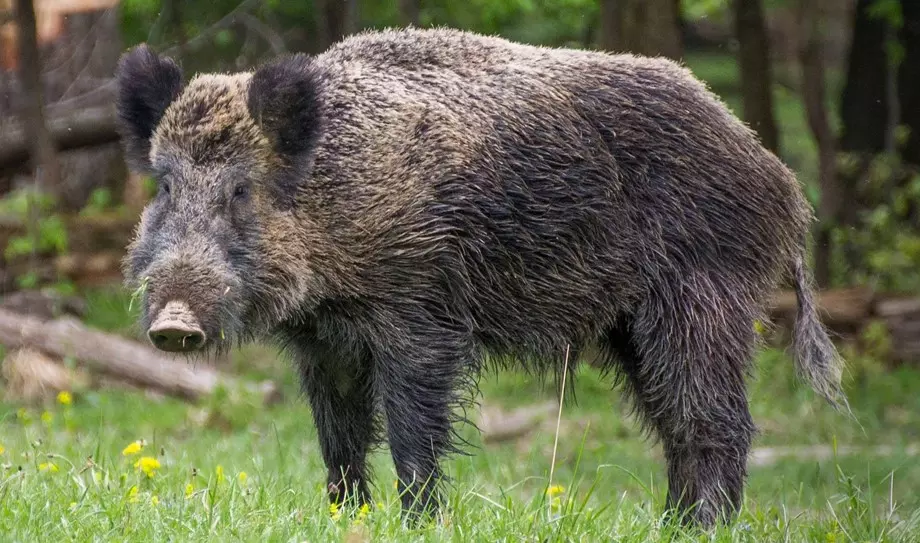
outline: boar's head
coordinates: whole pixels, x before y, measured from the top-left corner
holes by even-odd
[[[117,68],[119,129],[128,162],[134,170],[147,175],[156,182],[157,192],[146,207],[122,268],[128,285],[140,298],[141,324],[154,346],[165,351],[188,352],[225,348],[264,333],[283,320],[296,316],[319,284],[310,263],[317,231],[310,229],[310,220],[297,217],[297,202],[312,161],[321,127],[316,72],[309,57],[300,54],[276,60],[251,73],[198,75],[186,84],[178,64],[142,45],[124,53]]]

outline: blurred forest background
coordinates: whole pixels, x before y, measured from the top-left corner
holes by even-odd
[[[152,195],[152,183],[127,171],[115,132],[113,71],[121,52],[142,41],[180,60],[186,72],[247,69],[274,55],[295,51],[318,53],[343,36],[366,29],[404,25],[457,27],[531,43],[667,56],[685,62],[798,173],[817,212],[813,258],[825,316],[840,339],[893,365],[920,361],[920,44],[920,1],[896,0],[472,0],[463,4],[449,0],[318,0],[301,2],[217,0],[181,2],[177,0],[1,0],[0,5],[0,244],[3,248],[0,287],[3,296],[0,340],[10,348],[27,344],[16,332],[23,316],[38,319],[36,325],[61,315],[82,316],[86,296],[102,287],[117,289],[120,279],[119,261],[145,202]],[[791,293],[778,292],[773,315],[781,325],[794,309]]]
[[[752,384],[752,411],[764,432],[752,457],[751,495],[768,508],[746,517],[754,540],[787,540],[791,533],[821,541],[891,540],[890,524],[907,517],[905,542],[920,530],[920,444],[920,176],[920,0],[339,0],[0,0],[0,501],[0,533],[87,540],[101,533],[135,534],[192,533],[259,539],[303,529],[326,541],[329,527],[315,519],[304,524],[304,511],[324,511],[323,467],[305,402],[278,400],[297,389],[293,371],[272,352],[247,348],[204,364],[187,364],[151,349],[135,325],[136,304],[121,285],[120,261],[153,185],[126,169],[115,128],[113,72],[121,52],[142,41],[181,61],[185,72],[246,70],[281,52],[318,52],[349,33],[403,25],[456,27],[530,43],[668,56],[684,63],[760,134],[762,140],[797,172],[818,214],[812,253],[823,315],[847,357],[846,389],[860,426],[796,389],[786,349],[795,298],[783,289],[773,299],[769,340]],[[454,526],[487,539],[525,537],[531,510],[514,509],[510,496],[542,495],[531,480],[557,459],[554,435],[561,433],[556,479],[575,476],[582,443],[587,451],[582,468],[600,473],[604,461],[615,461],[625,472],[605,471],[615,490],[644,500],[646,474],[662,474],[663,464],[621,417],[611,417],[609,385],[587,372],[578,379],[584,393],[556,427],[557,398],[517,375],[488,381],[479,426],[490,452],[452,465],[465,485],[479,484],[506,507],[491,526],[477,521],[498,510],[494,502],[465,496]],[[599,521],[577,525],[584,534],[654,531],[654,514],[614,509]],[[259,488],[259,502],[243,493],[214,494],[224,479],[222,464],[239,473],[238,488]],[[139,486],[145,503],[170,507],[149,515],[129,515],[121,505],[138,499]],[[825,524],[787,529],[787,517],[808,508]],[[837,464],[837,440],[853,446]],[[403,533],[395,520],[380,530],[391,535]],[[181,507],[190,497],[200,497],[202,507]],[[69,478],[51,476],[70,461]],[[914,512],[899,518],[897,499]],[[81,523],[65,521],[86,510]],[[502,408],[524,409],[509,416]]]

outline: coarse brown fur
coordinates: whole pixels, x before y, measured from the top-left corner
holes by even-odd
[[[738,510],[754,426],[748,408],[744,381],[757,341],[753,322],[762,317],[766,299],[784,277],[795,283],[801,305],[794,352],[801,372],[829,400],[839,395],[840,361],[815,313],[804,248],[813,214],[794,175],[684,67],[665,59],[535,47],[449,29],[370,32],[347,38],[316,57],[293,54],[246,73],[202,75],[183,85],[179,67],[142,46],[126,54],[119,67],[121,128],[134,168],[154,172],[162,191],[147,208],[124,268],[130,283],[145,282],[144,324],[170,299],[186,302],[207,333],[207,348],[226,348],[234,342],[273,336],[295,355],[317,425],[334,501],[349,489],[368,499],[367,451],[386,436],[411,510],[413,497],[430,506],[436,487],[418,481],[441,479],[440,457],[460,448],[453,430],[487,356],[498,363],[515,362],[536,373],[559,372],[568,346],[571,366],[590,346],[597,346],[604,365],[623,379],[645,424],[663,443],[669,467],[669,503],[706,526]]]

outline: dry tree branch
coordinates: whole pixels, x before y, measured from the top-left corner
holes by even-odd
[[[239,22],[245,26],[248,30],[252,30],[258,35],[262,37],[264,41],[268,43],[275,55],[284,53],[286,49],[283,39],[272,28],[258,20],[257,18],[247,13],[241,13],[239,16]]]
[[[259,4],[253,0],[245,0],[226,15],[209,27],[200,32],[193,38],[189,40],[182,46],[176,45],[164,50],[161,54],[168,56],[174,56],[181,53],[182,49],[188,50],[200,46],[208,39],[212,37],[218,32],[228,28],[238,21],[238,16],[242,13]]]

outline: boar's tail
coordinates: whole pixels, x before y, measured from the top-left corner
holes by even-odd
[[[814,298],[814,291],[810,274],[806,266],[803,256],[795,256],[792,272],[798,307],[793,332],[793,344],[795,364],[800,377],[836,408],[847,403],[841,387],[841,379],[843,367],[843,361],[820,320]]]

